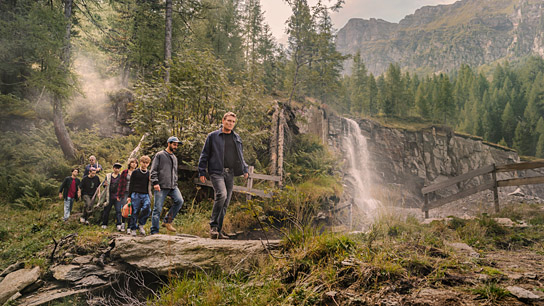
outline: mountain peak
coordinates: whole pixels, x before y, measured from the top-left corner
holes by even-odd
[[[373,73],[378,74],[386,70],[390,63],[399,63],[403,68],[415,71],[434,72],[454,69],[463,63],[475,66],[492,63],[504,59],[509,59],[529,55],[544,55],[544,26],[543,19],[544,3],[540,0],[461,0],[449,5],[425,6],[418,9],[412,14],[408,15],[397,24],[374,18],[368,20],[356,18],[351,19],[337,34],[337,49],[344,54],[353,54],[360,50],[362,58]]]

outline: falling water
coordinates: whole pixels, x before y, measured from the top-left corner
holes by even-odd
[[[353,205],[373,220],[380,202],[372,197],[372,183],[373,175],[370,166],[370,157],[366,139],[362,134],[359,125],[351,119],[345,118],[347,124],[344,133],[343,145],[345,152],[345,156],[347,160],[347,170],[345,180],[348,188],[351,192],[352,200]]]

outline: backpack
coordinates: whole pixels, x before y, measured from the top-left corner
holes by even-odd
[[[130,218],[132,214],[132,207],[131,203],[128,203],[123,206],[121,211],[122,213],[122,217],[126,218]]]

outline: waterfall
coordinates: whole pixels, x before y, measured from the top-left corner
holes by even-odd
[[[343,118],[346,122],[343,141],[343,147],[346,160],[346,168],[344,181],[351,196],[352,205],[367,216],[373,219],[380,204],[378,200],[374,199],[372,195],[373,181],[374,176],[370,166],[371,161],[366,139],[363,135],[359,126],[353,119]],[[350,219],[350,224],[353,222]]]

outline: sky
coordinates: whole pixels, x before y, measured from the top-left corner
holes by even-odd
[[[450,4],[457,0],[346,0],[341,10],[331,14],[332,21],[337,30],[343,27],[350,18],[361,18],[368,19],[372,18],[381,19],[391,22],[398,22],[407,15],[414,13],[420,7],[429,5]],[[261,5],[264,12],[265,10],[265,20],[270,26],[273,34],[280,43],[285,43],[287,39],[285,32],[285,23],[291,14],[291,10],[284,0],[261,0]],[[307,0],[310,5],[317,3],[317,0]],[[322,3],[331,5],[329,0],[322,0]]]

